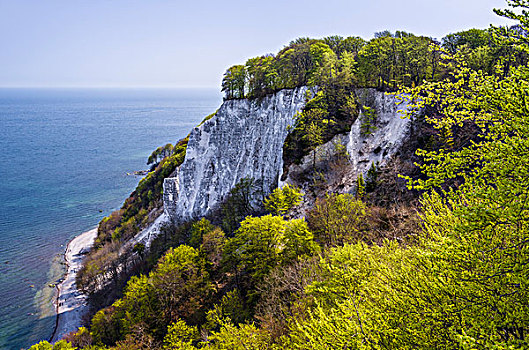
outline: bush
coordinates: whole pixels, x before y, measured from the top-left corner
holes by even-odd
[[[307,219],[309,227],[314,234],[316,241],[325,246],[333,246],[342,245],[347,242],[353,242],[367,239],[368,235],[366,222],[367,210],[366,206],[361,200],[355,199],[351,194],[331,194],[322,199],[318,199],[313,208],[308,212]]]

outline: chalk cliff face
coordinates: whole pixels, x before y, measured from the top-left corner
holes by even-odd
[[[174,176],[164,180],[164,213],[175,221],[179,222],[203,216],[219,205],[233,187],[242,179],[246,177],[254,178],[257,186],[266,193],[277,186],[282,166],[283,144],[288,132],[287,127],[293,124],[296,113],[302,109],[306,102],[308,88],[303,87],[290,90],[283,90],[259,100],[233,100],[225,101],[214,117],[194,129],[191,133],[184,162],[175,172]]]
[[[345,177],[334,186],[340,185],[340,192],[353,192],[356,186],[356,179],[359,174],[366,174],[372,163],[382,165],[399,151],[400,147],[409,135],[411,119],[406,117],[406,111],[409,111],[409,102],[370,88],[360,88],[355,91],[359,105],[363,107],[357,119],[352,125],[349,133],[336,136],[329,142],[316,148],[316,158],[319,163],[319,170],[328,173],[326,162],[336,151],[337,145],[345,146],[349,158]],[[313,155],[309,154],[303,158],[299,165],[293,165],[289,168],[288,175],[284,183],[292,183],[302,188],[306,187],[303,174],[309,173],[313,166]],[[372,117],[371,128],[364,127],[368,117],[364,111],[369,111]],[[331,186],[328,190],[336,190]]]
[[[355,178],[358,174],[367,172],[372,163],[378,163],[382,164],[389,158],[396,153],[409,132],[411,119],[406,117],[406,113],[409,109],[409,104],[407,100],[401,101],[394,96],[385,94],[374,89],[359,89],[356,91],[358,102],[362,105],[371,109],[373,113],[372,130],[366,133],[362,131],[362,126],[366,121],[366,115],[361,111],[359,117],[353,124],[350,132],[345,140]]]
[[[171,177],[164,180],[164,213],[167,218],[180,222],[205,216],[218,206],[224,200],[231,189],[243,178],[253,178],[257,186],[266,194],[280,184],[279,178],[282,172],[283,144],[288,132],[288,126],[293,124],[296,113],[302,109],[306,102],[308,89],[303,87],[292,90],[284,90],[260,100],[231,100],[224,102],[214,117],[194,129],[191,133],[184,162]],[[348,134],[338,135],[331,141],[319,147],[317,153],[323,158],[334,151],[337,142],[345,146],[350,157],[348,173],[342,190],[351,191],[357,176],[361,173],[366,173],[373,162],[382,164],[396,153],[409,132],[410,119],[404,118],[408,105],[407,101],[401,103],[393,96],[387,95],[374,89],[358,89],[356,93],[359,104],[369,108],[373,117],[371,132],[365,133],[366,113],[362,111]],[[288,181],[304,188],[290,177],[295,174],[305,172],[312,166],[312,155],[307,155],[300,165],[290,166]]]

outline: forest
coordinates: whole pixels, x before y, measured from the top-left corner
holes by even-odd
[[[293,213],[308,194],[289,184],[275,190],[256,208],[249,200],[254,180],[246,178],[233,188],[216,216],[165,228],[148,251],[134,245],[135,262],[120,272],[118,252],[123,243],[151,220],[147,214],[161,203],[161,182],[183,161],[187,139],[154,152],[150,159],[153,169],[119,211],[100,222],[97,248],[88,256],[77,283],[100,308],[85,326],[53,345],[43,341],[30,349],[444,349],[516,349],[529,347],[529,103],[529,0],[507,0],[508,8],[495,10],[496,14],[517,21],[517,26],[467,30],[445,36],[441,42],[404,32],[379,32],[369,41],[356,37],[298,38],[277,53],[254,58],[227,69],[221,85],[226,99],[258,99],[280,90],[302,86],[314,87],[317,91],[302,110],[284,146],[286,165],[296,162],[335,135],[347,131],[360,112],[353,89],[369,87],[401,96],[426,112],[421,121],[428,133],[413,151],[414,170],[399,172],[407,192],[400,200],[388,185],[384,171],[373,166],[365,180],[359,177],[355,193],[329,193],[319,196],[301,219]],[[102,295],[99,275],[114,274],[111,294]],[[371,132],[368,119],[364,132]]]

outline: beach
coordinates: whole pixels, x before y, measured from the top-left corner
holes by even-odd
[[[77,271],[81,268],[83,259],[86,253],[92,247],[97,234],[97,228],[85,232],[71,240],[67,246],[65,254],[65,259],[67,266],[67,271],[63,280],[57,287],[58,292],[55,304],[56,308],[57,318],[56,326],[50,341],[55,342],[59,340],[65,335],[78,329],[81,325],[82,316],[88,311],[87,297],[78,290],[77,291],[76,282]]]

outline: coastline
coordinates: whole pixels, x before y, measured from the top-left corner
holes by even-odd
[[[75,283],[77,272],[81,266],[86,252],[92,248],[94,241],[97,236],[97,227],[81,234],[70,241],[63,256],[67,266],[67,270],[61,283],[56,286],[57,292],[57,296],[54,303],[56,312],[56,321],[54,330],[50,338],[50,342],[55,342],[61,339],[65,335],[78,329],[81,325],[81,318],[88,310],[88,306],[86,303],[86,296],[78,290]]]

